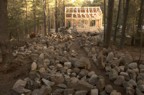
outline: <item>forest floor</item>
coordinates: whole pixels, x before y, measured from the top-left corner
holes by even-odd
[[[30,60],[25,60],[25,59],[9,64],[2,64],[1,62],[0,67],[0,95],[11,95],[11,90],[14,84],[18,79],[22,79],[26,77],[28,77],[29,72],[30,72],[32,60],[28,58],[25,58]],[[125,92],[124,88],[122,86],[118,86],[116,85],[111,81],[110,81],[108,76],[106,76],[105,71],[102,69],[98,67],[93,63],[91,59],[90,59],[92,67],[91,70],[95,71],[96,74],[99,75],[103,76],[105,78],[106,84],[111,84],[116,91],[117,89],[117,91],[122,93],[122,95],[126,95]],[[78,42],[78,40],[82,40],[82,37],[76,37],[76,39],[75,37],[73,41],[72,39],[72,44],[73,44],[71,48],[69,49],[74,50],[79,54],[79,57],[83,56],[87,58],[89,57],[88,55],[83,48],[80,48],[80,46]],[[122,50],[120,50],[118,51],[125,52],[129,52],[132,56],[135,59],[133,60],[138,60],[139,58],[139,48],[135,47],[126,47]],[[142,53],[143,51],[141,59],[144,60],[144,49],[143,48]],[[61,44],[63,44],[62,42]]]

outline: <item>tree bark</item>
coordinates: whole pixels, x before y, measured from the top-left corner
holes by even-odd
[[[43,0],[43,10],[44,22],[44,35],[48,34],[47,33],[46,28],[46,0]]]
[[[57,0],[55,0],[55,32],[58,32],[58,26],[57,15],[58,11],[57,13]]]
[[[121,40],[120,43],[120,48],[123,48],[125,41],[126,34],[125,36],[126,28],[127,20],[129,8],[129,4],[130,0],[126,0],[126,3],[124,12],[124,16],[122,28]]]
[[[34,21],[34,33],[36,33],[36,7],[35,0],[33,0],[33,15],[34,19],[33,17]]]
[[[48,1],[48,32],[50,32],[50,27],[51,29],[50,24],[51,24],[50,21],[50,11],[49,0]]]
[[[104,39],[103,40],[105,44],[106,37],[105,39],[106,33],[106,0],[104,0],[104,18],[103,16],[104,24]]]
[[[109,0],[108,3],[108,11],[107,24],[107,29],[106,36],[105,47],[108,48],[110,46],[111,40],[112,24],[113,19],[113,15],[114,3],[114,0]]]
[[[119,21],[119,20],[121,9],[121,0],[119,0],[118,10],[116,23],[114,34],[114,38],[113,39],[114,43],[116,43],[116,37],[118,29],[118,26],[117,28]]]

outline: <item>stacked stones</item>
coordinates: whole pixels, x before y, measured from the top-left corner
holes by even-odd
[[[87,34],[83,33],[81,34],[79,33],[76,35],[56,33],[52,33],[45,37],[39,37],[35,38],[28,42],[28,44],[20,48],[12,54],[16,57],[20,55],[28,56],[32,59],[31,69],[28,77],[22,80],[22,79],[17,80],[12,89],[12,95],[51,95],[49,94],[56,95],[121,95],[121,93],[115,90],[112,85],[106,84],[105,79],[102,75],[98,75],[93,71],[91,70],[92,66],[90,65],[92,64],[91,59],[97,66],[105,69],[106,73],[109,77],[109,79],[113,81],[115,85],[122,86],[126,89],[126,93],[129,95],[135,95],[136,92],[139,95],[143,95],[144,88],[143,84],[144,74],[143,75],[144,68],[143,64],[138,65],[137,63],[132,62],[132,59],[119,52],[112,52],[112,50],[106,49],[102,49],[96,46],[101,44],[101,39],[94,35],[94,36]],[[73,48],[74,44],[73,42],[79,43],[81,49],[84,49],[88,56],[83,56],[79,54],[75,48]]]

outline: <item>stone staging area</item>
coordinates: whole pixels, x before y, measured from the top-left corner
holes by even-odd
[[[132,56],[128,52],[126,53],[121,52],[114,49],[110,49],[102,48],[102,38],[101,34],[81,33],[73,32],[71,33],[50,33],[45,37],[40,36],[35,38],[28,41],[26,45],[20,47],[13,52],[13,56],[16,58],[21,58],[20,56],[24,57],[29,56],[32,61],[31,65],[31,69],[28,76],[23,79],[18,79],[12,88],[11,95],[144,95],[144,61],[139,64],[136,62],[134,62]],[[120,89],[116,88],[120,86]]]

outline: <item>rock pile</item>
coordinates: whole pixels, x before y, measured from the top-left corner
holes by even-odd
[[[143,95],[144,89],[144,64],[138,64],[133,62],[132,58],[125,54],[115,51],[108,49],[103,49],[96,46],[101,44],[101,40],[95,35],[93,36],[89,34],[80,33],[76,34],[52,33],[45,37],[37,37],[29,41],[28,44],[14,51],[13,56],[17,56],[21,55],[30,57],[32,61],[31,65],[31,69],[29,73],[29,76],[24,79],[17,80],[12,89],[12,95],[123,95],[114,89],[112,85],[106,84],[104,75],[98,75],[93,71],[91,70],[93,62],[99,67],[105,69],[106,74],[110,77],[108,78],[113,81],[115,85],[122,86],[126,89],[126,93],[129,95],[139,95]],[[84,56],[79,53],[78,49],[83,49],[83,51],[88,55]],[[74,46],[78,44],[79,48],[76,46]]]

